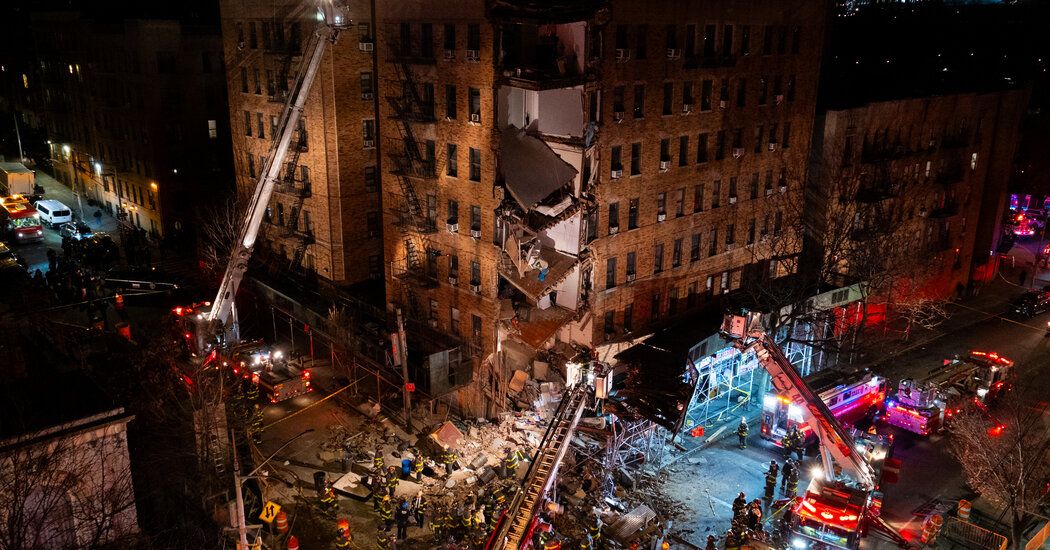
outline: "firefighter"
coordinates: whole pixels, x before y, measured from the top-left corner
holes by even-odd
[[[736,517],[740,516],[746,507],[748,502],[746,498],[745,494],[742,490],[736,499],[732,503],[732,510],[735,518]]]
[[[786,486],[788,479],[791,477],[792,473],[797,467],[793,459],[789,458],[785,462],[784,466],[781,472],[781,489],[783,490]]]
[[[421,453],[417,449],[413,454],[414,458],[413,463],[413,474],[416,482],[418,483],[422,482],[423,472],[425,465],[425,460]]]
[[[384,456],[383,451],[381,446],[377,446],[374,454],[373,463],[373,467],[374,471],[378,474],[384,471]]]
[[[331,482],[326,480],[325,484],[324,493],[320,500],[322,510],[326,516],[334,517],[337,506],[337,499]]]
[[[447,526],[444,522],[444,514],[437,510],[433,515],[430,523],[432,531],[434,532],[435,540],[442,544],[446,538],[445,532]]]
[[[501,463],[501,477],[505,478],[514,477],[520,460],[524,458],[520,450],[508,448],[505,450],[504,457]]]
[[[454,470],[454,465],[456,461],[456,455],[447,445],[443,445],[442,452],[440,456],[441,462],[445,467],[446,471],[446,475],[450,475]]]
[[[399,481],[396,468],[393,466],[389,466],[387,472],[386,483],[386,487],[390,497],[394,497],[396,492]]]
[[[787,481],[785,493],[785,496],[792,497],[796,495],[799,478],[799,474],[797,466],[790,471]]]
[[[755,531],[760,530],[760,524],[762,516],[761,503],[758,499],[754,499],[751,503],[747,510],[746,523],[748,529]]]
[[[598,514],[596,513],[588,527],[588,533],[593,543],[594,548],[600,548],[602,545],[601,537],[602,521]]]
[[[391,500],[389,496],[384,496],[380,507],[379,516],[383,524],[384,531],[389,531],[394,522],[393,515],[393,510]]]
[[[372,497],[374,505],[374,509],[377,513],[380,509],[383,497],[387,495],[386,481],[381,472],[377,472],[372,479]]]
[[[349,526],[341,526],[337,528],[337,536],[336,547],[341,549],[344,548],[351,548],[352,536]]]
[[[737,433],[739,440],[739,449],[747,449],[747,438],[749,434],[749,428],[747,423],[745,419],[741,418],[740,422],[737,429]]]
[[[581,550],[593,550],[594,546],[593,545],[593,541],[589,534],[584,534],[579,543],[578,548]]]
[[[717,550],[717,544],[716,546],[717,538],[713,535],[708,535],[707,537],[706,544],[704,550]]]
[[[389,550],[391,547],[391,543],[390,538],[386,531],[380,526],[377,527],[376,546],[377,550]]]
[[[765,476],[765,495],[767,499],[771,499],[774,495],[777,481],[778,470],[778,466],[775,460],[771,460],[769,468]]]

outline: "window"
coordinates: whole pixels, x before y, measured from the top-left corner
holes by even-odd
[[[725,56],[731,56],[733,52],[733,26],[727,24],[723,25],[722,40],[722,54]]]
[[[628,49],[628,26],[623,24],[617,24],[615,30],[615,47],[618,49]]]
[[[456,50],[456,29],[455,24],[445,23],[443,29],[443,50],[452,51]]]
[[[277,205],[277,224],[281,226],[285,226],[284,205],[279,203]]]
[[[455,307],[450,307],[450,333],[457,335],[460,333],[460,314],[459,309]]]
[[[437,211],[437,197],[433,194],[427,194],[427,207],[426,218],[427,226],[431,228],[436,228],[437,220],[438,216]]]
[[[614,234],[619,228],[619,202],[611,202],[608,206],[608,220],[609,234]]]
[[[753,152],[760,155],[764,147],[763,141],[764,133],[764,126],[760,124],[761,125],[756,126],[755,131],[754,139],[755,139]]]
[[[632,330],[633,304],[630,303],[626,305],[624,310],[623,327],[624,332],[628,333]]]
[[[244,111],[245,135],[249,137],[252,136],[252,119],[250,111]]]
[[[777,136],[778,130],[778,126],[776,122],[771,123],[769,133],[769,144],[776,144],[777,142],[778,134]]]
[[[480,206],[472,205],[471,208],[471,230],[481,232],[482,223],[481,210]]]
[[[618,146],[612,146],[611,151],[611,170],[615,171],[622,170],[622,147],[617,145]]]
[[[399,23],[399,54],[402,56],[411,56],[411,28],[410,24],[406,22]]]
[[[663,271],[663,267],[664,245],[661,243],[659,243],[654,246],[654,274],[658,274]]]
[[[769,214],[764,215],[762,225],[760,231],[760,236],[764,239],[768,235],[769,231]]]
[[[712,190],[712,195],[711,208],[717,208],[720,206],[721,188],[721,180],[716,179],[713,183]]]
[[[626,264],[626,273],[629,279],[636,274],[636,253],[632,251],[627,253]]]
[[[434,59],[434,44],[433,27],[431,23],[422,23],[421,28],[421,57],[425,59]]]
[[[705,58],[711,58],[715,56],[715,25],[705,25],[703,42],[703,54]]]
[[[661,297],[660,293],[656,292],[651,295],[651,315],[652,319],[656,319],[660,317],[661,311]]]
[[[682,250],[683,238],[678,238],[673,241],[672,258],[672,268],[679,267],[682,261]]]
[[[778,27],[777,40],[777,54],[785,54],[787,51],[787,28],[782,26]]]
[[[781,147],[785,149],[790,148],[790,140],[791,124],[789,121],[785,121],[783,127],[783,134],[781,143]]]
[[[640,163],[641,155],[641,143],[633,143],[631,146],[631,176],[641,174],[641,167]]]
[[[684,208],[685,192],[685,188],[679,188],[676,193],[675,206],[675,213],[676,217],[680,217],[684,216]]]
[[[261,89],[260,72],[258,68],[253,68],[252,72],[253,76],[253,83],[254,93],[257,95],[261,95]]]
[[[623,113],[625,110],[625,86],[614,86],[613,93],[613,109],[614,113]]]
[[[701,133],[698,135],[696,161],[699,164],[708,162],[708,133]]]
[[[377,171],[375,166],[366,166],[364,169],[364,186],[366,192],[373,192],[377,191]]]
[[[727,225],[726,236],[726,244],[730,245],[735,243],[735,224],[731,223]]]
[[[375,143],[375,121],[372,119],[367,119],[363,121],[362,131],[363,129],[363,137],[365,148],[373,148]],[[429,155],[428,160],[432,160],[433,155]]]
[[[471,118],[471,122],[480,122],[481,111],[480,98],[480,90],[476,88],[469,88],[468,90],[469,98],[468,107]]]
[[[755,234],[756,228],[755,221],[751,220],[749,223],[747,237],[747,244],[749,245],[754,244],[755,240]]]
[[[767,24],[764,28],[764,35],[762,53],[764,55],[772,55],[773,39],[773,26]]]
[[[677,26],[672,24],[673,25],[667,25],[665,30],[666,46],[667,49],[678,49],[677,32]]]
[[[758,105],[766,105],[767,101],[768,92],[769,84],[768,77],[764,75],[760,77],[759,86]]]
[[[471,285],[481,285],[481,272],[480,263],[475,260],[471,262]]]
[[[786,95],[786,99],[788,102],[792,102],[795,100],[796,80],[796,74],[790,74],[787,81]]]
[[[747,78],[741,78],[738,80],[737,89],[736,105],[738,108],[742,108],[746,106],[746,102]]]
[[[635,198],[629,200],[628,223],[628,229],[635,229],[638,227],[639,199]]]
[[[684,54],[687,58],[695,58],[696,54],[696,24],[690,24],[686,26]]]
[[[275,115],[270,115],[270,129],[271,135],[276,135],[277,131],[278,117]]]
[[[447,152],[446,175],[450,177],[458,177],[457,145],[450,142],[447,146]]]
[[[237,21],[236,26],[236,32],[237,40],[241,47],[243,47],[245,40],[243,23]]]
[[[730,199],[735,199],[737,196],[737,177],[732,175],[729,179],[728,195]]]
[[[643,84],[636,84],[633,90],[634,94],[633,95],[633,117],[637,119],[644,118],[645,88]]]
[[[372,72],[362,72],[360,75],[360,82],[362,98],[366,99],[374,93],[373,80]]]
[[[454,254],[449,256],[448,272],[448,276],[454,279],[458,279],[459,271],[459,266],[458,255]]]
[[[674,83],[665,83],[663,90],[663,106],[662,115],[672,115],[673,95]]]
[[[248,93],[249,89],[248,88],[248,72],[247,67],[241,67],[240,76],[241,74],[241,93]]]
[[[647,25],[642,24],[637,26],[636,33],[636,44],[635,57],[638,59],[645,59],[647,54]]]
[[[710,111],[712,108],[712,80],[702,80],[701,99],[701,111]]]
[[[311,183],[310,170],[309,166],[304,165],[300,165],[300,177],[304,190],[310,191],[311,187]]]
[[[783,218],[782,211],[775,211],[773,233],[776,236],[781,235]]]
[[[715,160],[720,160],[724,159],[725,147],[725,130],[719,130],[716,135],[715,154]]]
[[[669,296],[668,311],[668,315],[674,315],[677,313],[678,299],[678,287],[673,287],[669,289],[668,296]]]
[[[449,199],[447,208],[448,212],[447,224],[458,224],[459,218],[458,205],[458,201]]]
[[[358,23],[359,39],[359,43],[372,43],[371,27],[369,23]]]
[[[670,162],[670,138],[663,138],[660,142],[660,162]]]
[[[265,131],[264,118],[262,113],[256,113],[256,120],[257,132],[256,136],[259,138],[265,138]]]
[[[720,107],[727,106],[729,101],[730,87],[730,83],[728,78],[723,78],[720,82],[720,92],[719,96],[720,102]]]
[[[268,50],[272,50],[272,39],[270,23],[264,21],[261,25],[262,41],[264,49]]]
[[[711,229],[709,232],[709,243],[708,258],[717,255],[717,250],[718,238],[717,229]]]
[[[431,299],[429,302],[429,313],[428,315],[429,319],[436,320],[438,319],[438,315],[439,305],[437,300]]]
[[[750,48],[751,28],[748,24],[744,26],[742,26],[741,31],[740,54],[745,56],[751,54]]]
[[[699,261],[700,257],[700,243],[701,241],[699,233],[694,233],[691,237],[690,257],[690,261],[693,262]]]
[[[689,136],[680,136],[679,140],[678,163],[678,167],[683,167],[687,165],[689,148]]]
[[[480,25],[475,23],[473,24],[468,24],[467,49],[470,50],[481,50]]]
[[[798,25],[792,28],[791,47],[791,54],[800,54],[801,36],[801,29]]]
[[[666,193],[658,193],[656,201],[658,215],[662,215],[666,214]]]
[[[743,149],[743,128],[737,128],[733,130],[733,138],[732,145],[734,149]]]
[[[615,333],[614,316],[615,312],[610,310],[604,313],[604,331],[606,335],[611,335]]]
[[[456,89],[456,86],[452,85],[445,85],[445,117],[450,120],[455,120],[457,116]]]
[[[469,150],[469,177],[470,181],[481,182],[481,153],[479,149],[471,147]]]
[[[616,285],[616,258],[607,258],[606,278],[606,284],[605,288],[608,289],[614,288]]]
[[[774,75],[773,82],[773,95],[775,99],[779,103],[783,88],[783,79],[782,75]]]
[[[249,23],[249,47],[252,49],[258,49],[257,32],[257,28],[256,23],[253,21]]]
[[[254,178],[256,177],[255,160],[253,155],[249,154],[247,158],[247,164],[249,177]]]
[[[765,172],[765,189],[767,194],[772,193],[773,185],[773,171],[770,169]]]
[[[217,120],[213,119],[209,119],[207,122],[208,132],[208,137],[211,139],[217,139]]]
[[[684,82],[682,88],[683,102],[684,110],[686,107],[691,108],[695,103],[695,99],[693,93],[693,83],[689,81]]]
[[[749,195],[751,200],[757,199],[758,195],[759,181],[759,176],[758,172],[753,172],[751,178],[749,188]]]
[[[701,183],[694,186],[694,197],[693,212],[695,213],[703,211],[704,199],[704,185],[705,184]]]

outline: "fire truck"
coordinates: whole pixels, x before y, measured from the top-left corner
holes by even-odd
[[[762,329],[759,315],[745,311],[726,315],[720,333],[743,353],[754,351],[759,364],[769,373],[773,387],[801,412],[802,420],[816,437],[822,465],[803,495],[792,502],[791,547],[801,549],[828,549],[857,550],[860,546],[860,539],[872,528],[880,530],[900,544],[907,545],[907,541],[880,517],[882,498],[880,486],[883,465],[889,460],[892,451],[891,440],[886,437],[845,430],[825,401],[812,390],[775,343]]]
[[[205,362],[221,360],[224,368],[228,368],[232,374],[250,381],[264,390],[272,404],[312,392],[310,371],[290,362],[281,350],[273,349],[261,340],[242,342],[233,346],[223,354],[215,353]]]
[[[13,243],[24,243],[42,240],[44,236],[39,214],[26,198],[20,195],[0,198],[0,220],[6,237]]]
[[[832,369],[819,372],[806,378],[806,382],[826,405],[839,423],[845,427],[849,428],[873,419],[885,401],[887,386],[885,379],[865,370],[850,372]],[[781,446],[783,437],[793,428],[797,427],[804,436],[804,447],[813,449],[818,443],[817,438],[803,418],[803,409],[792,403],[789,396],[771,391],[764,396],[760,435],[777,446]]]
[[[996,420],[989,410],[988,405],[1011,388],[1008,378],[1014,362],[994,352],[972,351],[968,355],[944,361],[943,365],[930,372],[921,380],[907,378],[900,381],[895,397],[888,401],[884,418],[887,423],[924,436],[938,432],[950,422],[952,417],[967,411],[975,411],[985,416],[992,424],[990,430],[993,434],[1002,431],[1002,424]]]

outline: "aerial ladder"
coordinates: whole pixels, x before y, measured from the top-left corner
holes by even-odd
[[[489,548],[496,550],[518,550],[528,542],[530,532],[534,527],[534,519],[556,477],[557,471],[570,445],[572,436],[582,415],[588,396],[594,390],[584,382],[580,382],[565,392],[526,473],[524,481],[519,490],[511,499],[503,519],[490,540]]]
[[[856,439],[844,430],[826,404],[807,384],[771,337],[763,331],[758,314],[744,311],[725,315],[721,329],[721,335],[743,354],[753,351],[759,364],[770,376],[773,387],[803,411],[803,419],[818,439],[822,469],[797,506],[806,505],[808,499],[819,501],[822,494],[835,492],[837,498],[848,494],[850,502],[857,505],[857,514],[850,516],[837,512],[833,518],[830,511],[818,509],[825,514],[822,518],[839,529],[853,532],[834,547],[852,549],[858,547],[860,537],[869,526],[878,529],[900,545],[907,547],[909,542],[878,515],[881,504],[881,495],[878,491],[879,473],[871,463],[886,459],[886,451],[868,440]],[[822,529],[814,528],[801,534],[809,538]],[[808,543],[800,538],[796,548],[806,548]],[[817,510],[821,502],[809,502],[809,506]],[[825,539],[816,541],[819,548],[830,541]]]
[[[307,45],[306,54],[289,91],[281,117],[267,156],[239,229],[237,239],[233,244],[228,262],[216,296],[209,309],[196,317],[196,350],[207,350],[217,343],[230,344],[240,341],[235,303],[237,291],[246,271],[273,192],[301,119],[304,107],[328,45],[336,41],[340,32],[352,24],[343,5],[336,0],[320,0],[318,8],[319,25]]]

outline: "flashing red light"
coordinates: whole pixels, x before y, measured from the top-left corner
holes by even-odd
[[[191,333],[188,332],[184,334],[184,338],[187,340],[190,340],[192,337]]]
[[[996,437],[1002,434],[1005,428],[1005,425],[999,424],[989,430],[989,434],[994,437]]]
[[[184,311],[183,307],[179,306],[174,308],[173,311],[176,315],[181,316],[182,316]]]
[[[407,392],[411,393],[415,391],[415,384],[410,382],[406,382],[405,387]]]
[[[311,375],[310,371],[304,371],[303,374],[303,378],[308,379],[312,376]]]

